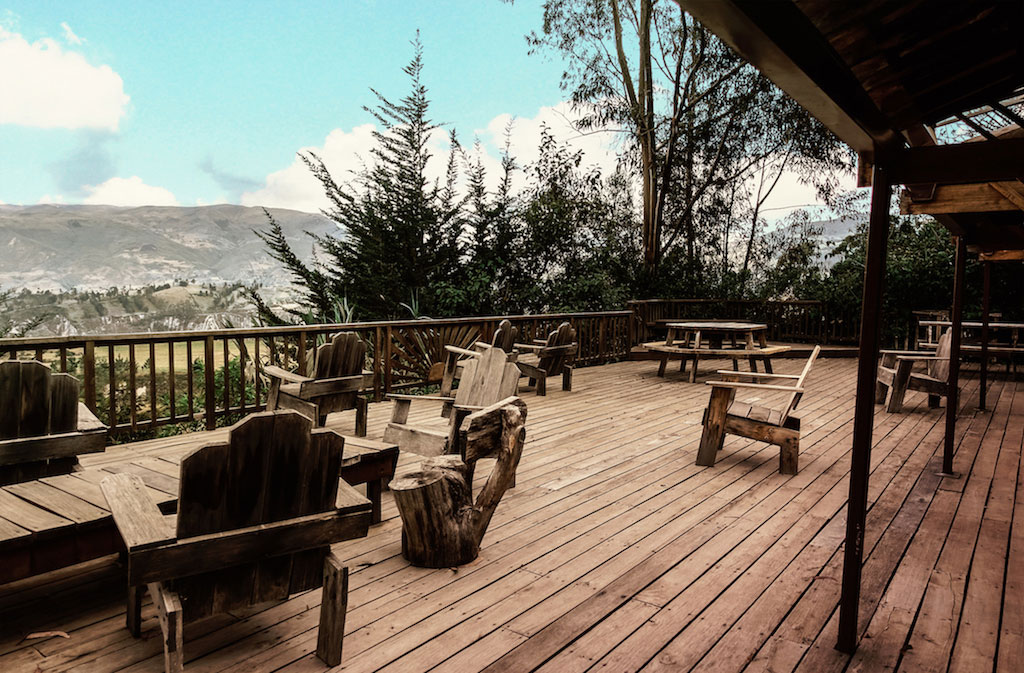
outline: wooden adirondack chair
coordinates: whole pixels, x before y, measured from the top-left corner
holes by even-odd
[[[384,441],[399,444],[400,450],[427,456],[433,456],[457,452],[456,432],[462,420],[469,414],[515,394],[518,385],[519,373],[515,363],[509,361],[506,353],[499,348],[491,348],[464,361],[461,381],[453,396],[409,395],[389,394],[388,398],[394,401],[392,418],[384,433]],[[446,425],[443,406],[437,422],[428,425],[414,426],[407,424],[412,401],[451,403],[453,410]]]
[[[928,404],[930,408],[938,408],[940,397],[948,397],[948,377],[952,331],[948,328],[939,338],[936,351],[906,351],[884,350],[880,352],[880,362],[877,372],[875,404],[885,403],[888,394],[887,413],[900,412],[907,389],[928,393]],[[914,371],[915,363],[924,363],[924,371]]]
[[[227,443],[215,443],[198,449],[182,459],[177,521],[163,516],[137,475],[121,473],[106,477],[100,484],[127,549],[128,597],[127,624],[132,635],[139,637],[142,588],[148,587],[163,631],[166,672],[183,670],[182,635],[183,622],[268,601],[285,599],[290,594],[323,586],[317,655],[331,667],[340,663],[347,601],[347,569],[330,550],[330,543],[367,535],[371,503],[338,479],[344,439],[333,431],[313,428],[311,420],[295,411],[254,413],[231,428]]]
[[[518,331],[508,319],[502,319],[495,331],[489,344],[480,342],[473,344],[474,350],[465,349],[450,345],[444,346],[447,353],[444,371],[440,388],[440,396],[451,396],[455,381],[461,377],[462,365],[466,358],[476,357],[489,348],[498,348],[507,353],[509,361],[515,361],[519,354],[514,348],[515,342],[518,337]],[[446,418],[450,413],[452,404],[446,404],[442,413]]]
[[[515,348],[528,353],[522,355],[516,360],[521,373],[529,378],[528,386],[536,383],[536,394],[542,396],[546,394],[546,377],[562,374],[562,389],[571,392],[572,370],[578,346],[575,341],[576,332],[568,322],[564,322],[555,330],[550,333],[546,340],[536,340],[534,344],[516,344]]]
[[[354,332],[343,332],[336,335],[316,350],[312,377],[301,376],[276,366],[267,366],[262,369],[270,379],[268,394],[267,409],[293,409],[310,417],[321,427],[325,424],[327,414],[350,409],[356,409],[355,435],[366,436],[368,400],[357,393],[373,386],[373,373],[363,370],[366,348],[365,344]]]
[[[460,428],[462,455],[437,456],[423,461],[417,471],[404,473],[390,483],[402,521],[402,554],[413,565],[436,568],[457,566],[470,562],[478,556],[481,542],[494,512],[507,489],[514,486],[516,472],[525,439],[526,405],[519,397],[509,397],[466,417]],[[472,497],[473,473],[478,460],[492,457],[498,459],[474,504]]]
[[[103,451],[106,443],[106,428],[86,406],[79,402],[79,381],[69,374],[52,372],[49,366],[39,361],[0,361],[0,485],[72,472],[78,465],[77,455]]]
[[[722,447],[725,433],[733,434],[778,445],[780,449],[780,472],[784,474],[797,474],[801,420],[793,414],[804,392],[804,382],[820,351],[820,346],[815,346],[800,375],[772,374],[723,370],[717,372],[727,380],[706,382],[713,387],[703,421],[703,430],[696,461],[698,465],[713,466],[718,452]],[[763,392],[780,391],[791,392],[782,407],[772,408],[741,403],[733,400],[738,389]],[[796,385],[779,385],[792,380]],[[762,379],[777,383],[758,383]]]

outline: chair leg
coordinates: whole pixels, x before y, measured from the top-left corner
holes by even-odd
[[[889,389],[888,385],[880,380],[876,380],[875,393],[875,404],[885,404]]]
[[[364,396],[356,396],[356,410],[355,433],[357,437],[365,437],[367,434],[368,410],[368,401]]]
[[[572,379],[573,369],[571,365],[566,365],[563,370],[562,381],[562,391],[572,391]]]
[[[798,473],[799,438],[784,439],[780,445],[780,474],[794,475]]]
[[[887,412],[892,413],[898,413],[901,409],[909,381],[912,369],[912,362],[907,361],[898,362],[887,406]]]
[[[666,356],[660,359],[658,371],[657,376],[664,377],[668,359]]]
[[[323,590],[316,655],[328,666],[338,666],[341,662],[347,608],[348,580],[348,569],[334,553],[329,553],[325,560]]]
[[[158,613],[164,640],[164,657],[166,673],[180,673],[183,669],[183,615],[181,603],[177,593],[168,590],[160,583],[150,583],[149,591]]]
[[[715,387],[712,391],[705,417],[703,430],[697,455],[696,464],[703,466],[714,466],[717,454],[724,441],[725,427],[725,419],[729,402],[729,389],[722,387]]]
[[[536,380],[536,394],[539,396],[546,396],[546,377],[542,376]]]
[[[940,407],[940,399],[941,399],[939,395],[935,395],[929,394],[928,397],[928,407],[932,409],[936,409]]]
[[[378,479],[371,479],[366,484],[366,494],[371,503],[371,515],[370,524],[380,523],[382,519],[382,507],[381,503],[382,497],[382,481]]]
[[[136,638],[140,637],[141,627],[141,608],[143,592],[143,587],[137,586],[129,586],[127,599],[126,622],[127,627],[132,636]]]

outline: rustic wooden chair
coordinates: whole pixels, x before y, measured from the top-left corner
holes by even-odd
[[[270,380],[268,394],[267,409],[293,409],[310,417],[321,427],[325,424],[327,414],[352,409],[356,409],[355,434],[361,437],[366,436],[368,401],[359,392],[373,386],[373,373],[363,370],[366,348],[365,344],[354,332],[343,332],[337,334],[317,349],[312,369],[314,375],[310,377],[302,376],[275,366],[267,366],[262,369]]]
[[[448,345],[444,346],[447,354],[439,395],[451,396],[455,381],[461,377],[463,364],[466,358],[478,357],[489,348],[498,348],[506,352],[509,361],[516,361],[519,352],[514,349],[515,342],[518,337],[518,331],[508,319],[502,319],[492,337],[490,343],[478,342],[473,344],[473,350]],[[445,404],[442,415],[446,417],[450,414],[452,404]]]
[[[706,382],[713,387],[703,420],[703,430],[698,450],[696,464],[704,466],[713,466],[718,452],[722,447],[725,433],[733,434],[780,446],[780,472],[784,474],[797,474],[800,433],[800,418],[793,415],[804,392],[804,383],[820,351],[820,346],[815,346],[800,375],[773,374],[724,370],[718,372],[726,380]],[[763,392],[786,391],[790,393],[782,407],[772,408],[736,402],[734,398],[738,389]],[[778,383],[758,383],[762,379]],[[780,385],[791,380],[795,385]]]
[[[940,397],[948,397],[948,377],[952,331],[948,328],[938,339],[936,351],[906,351],[884,350],[880,352],[880,362],[877,373],[875,400],[877,404],[885,403],[888,394],[887,412],[896,413],[901,410],[907,389],[928,393],[929,408],[938,408]],[[914,371],[914,364],[924,363],[924,371]]]
[[[494,512],[504,494],[515,482],[515,475],[525,439],[526,405],[519,397],[509,397],[466,417],[459,430],[462,455],[448,455],[429,458],[421,463],[418,470],[400,475],[390,483],[402,521],[402,554],[413,565],[436,568],[458,566],[474,560],[478,555],[481,542]],[[482,458],[496,458],[496,463],[474,503],[472,483],[476,464]]]
[[[464,361],[460,383],[453,396],[437,395],[411,395],[389,394],[388,398],[394,402],[392,418],[384,433],[384,441],[399,444],[400,450],[427,456],[433,456],[456,452],[456,432],[462,420],[469,414],[515,394],[518,385],[519,373],[515,363],[509,361],[506,353],[498,348],[491,348]],[[436,422],[427,425],[413,426],[407,423],[412,401],[431,402],[453,405],[446,426],[443,406]]]
[[[69,374],[52,372],[49,366],[39,361],[8,360],[0,363],[0,485],[19,482],[71,472],[78,466],[77,455],[103,451],[106,443],[106,428],[86,406],[79,402],[79,381]]]
[[[562,375],[562,390],[571,391],[573,365],[578,347],[575,341],[577,331],[567,322],[563,322],[558,328],[550,333],[546,339],[538,339],[532,344],[516,344],[514,348],[527,353],[520,355],[516,362],[522,374],[529,378],[528,386],[536,384],[536,394],[542,396],[546,394],[546,377]]]
[[[344,439],[333,431],[313,428],[312,420],[292,410],[255,413],[231,427],[227,443],[214,443],[195,450],[182,459],[177,519],[163,516],[137,475],[121,473],[106,477],[100,484],[127,550],[128,597],[127,626],[134,637],[140,634],[142,589],[147,586],[163,631],[166,672],[183,670],[182,631],[184,622],[268,601],[284,599],[294,593],[323,586],[317,655],[331,667],[340,663],[347,602],[347,569],[330,550],[330,543],[367,535],[371,504],[338,478]]]

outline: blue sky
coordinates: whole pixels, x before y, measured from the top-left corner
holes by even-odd
[[[114,178],[137,178],[146,185],[168,190],[181,205],[239,200],[241,194],[263,185],[268,175],[292,165],[297,149],[322,146],[332,130],[347,131],[372,121],[361,105],[374,103],[371,86],[396,99],[408,92],[408,80],[401,70],[413,54],[410,43],[419,29],[425,52],[425,82],[431,93],[434,119],[452,124],[467,141],[500,114],[531,118],[564,98],[558,87],[561,65],[547,55],[528,56],[524,35],[541,24],[541,2],[521,0],[512,5],[494,0],[431,2],[357,0],[326,2],[60,2],[0,2],[0,44],[8,42],[0,68],[35,80],[31,86],[57,86],[69,94],[47,107],[68,110],[63,120],[40,122],[46,111],[0,111],[0,202],[29,204],[42,200],[82,202],[94,187]],[[109,67],[108,78],[89,88],[83,69]],[[75,109],[105,107],[90,120],[77,119]],[[116,76],[129,100],[118,109]],[[34,63],[54,60],[56,52],[69,67]]]
[[[492,0],[355,0],[275,2],[256,0],[151,2],[0,0],[0,204],[99,203],[118,205],[203,205],[223,202],[291,208],[313,212],[327,206],[322,190],[295,155],[304,148],[319,152],[336,178],[359,169],[372,144],[372,117],[361,108],[375,102],[370,86],[396,101],[410,89],[403,69],[413,54],[411,43],[419,29],[425,53],[424,81],[430,91],[433,118],[457,130],[464,145],[481,139],[483,162],[496,182],[505,128],[513,118],[512,151],[523,165],[536,157],[541,125],[584,152],[585,162],[612,171],[620,138],[612,133],[580,135],[571,124],[572,111],[558,85],[562,68],[557,54],[529,54],[524,36],[542,25],[542,0],[518,0],[513,4]],[[766,204],[780,216],[791,207],[814,202],[813,192],[787,175]],[[443,176],[445,137],[437,134],[432,173]]]

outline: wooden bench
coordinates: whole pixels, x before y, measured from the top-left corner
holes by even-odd
[[[122,549],[106,500],[99,487],[99,482],[110,474],[127,473],[139,476],[146,485],[150,496],[165,514],[175,513],[177,507],[179,466],[181,458],[193,449],[189,447],[159,455],[137,456],[126,461],[0,487],[0,585],[115,553]],[[371,502],[371,523],[380,522],[382,489],[394,476],[399,454],[397,445],[360,437],[346,437],[340,476],[350,485],[366,484],[367,497]]]

